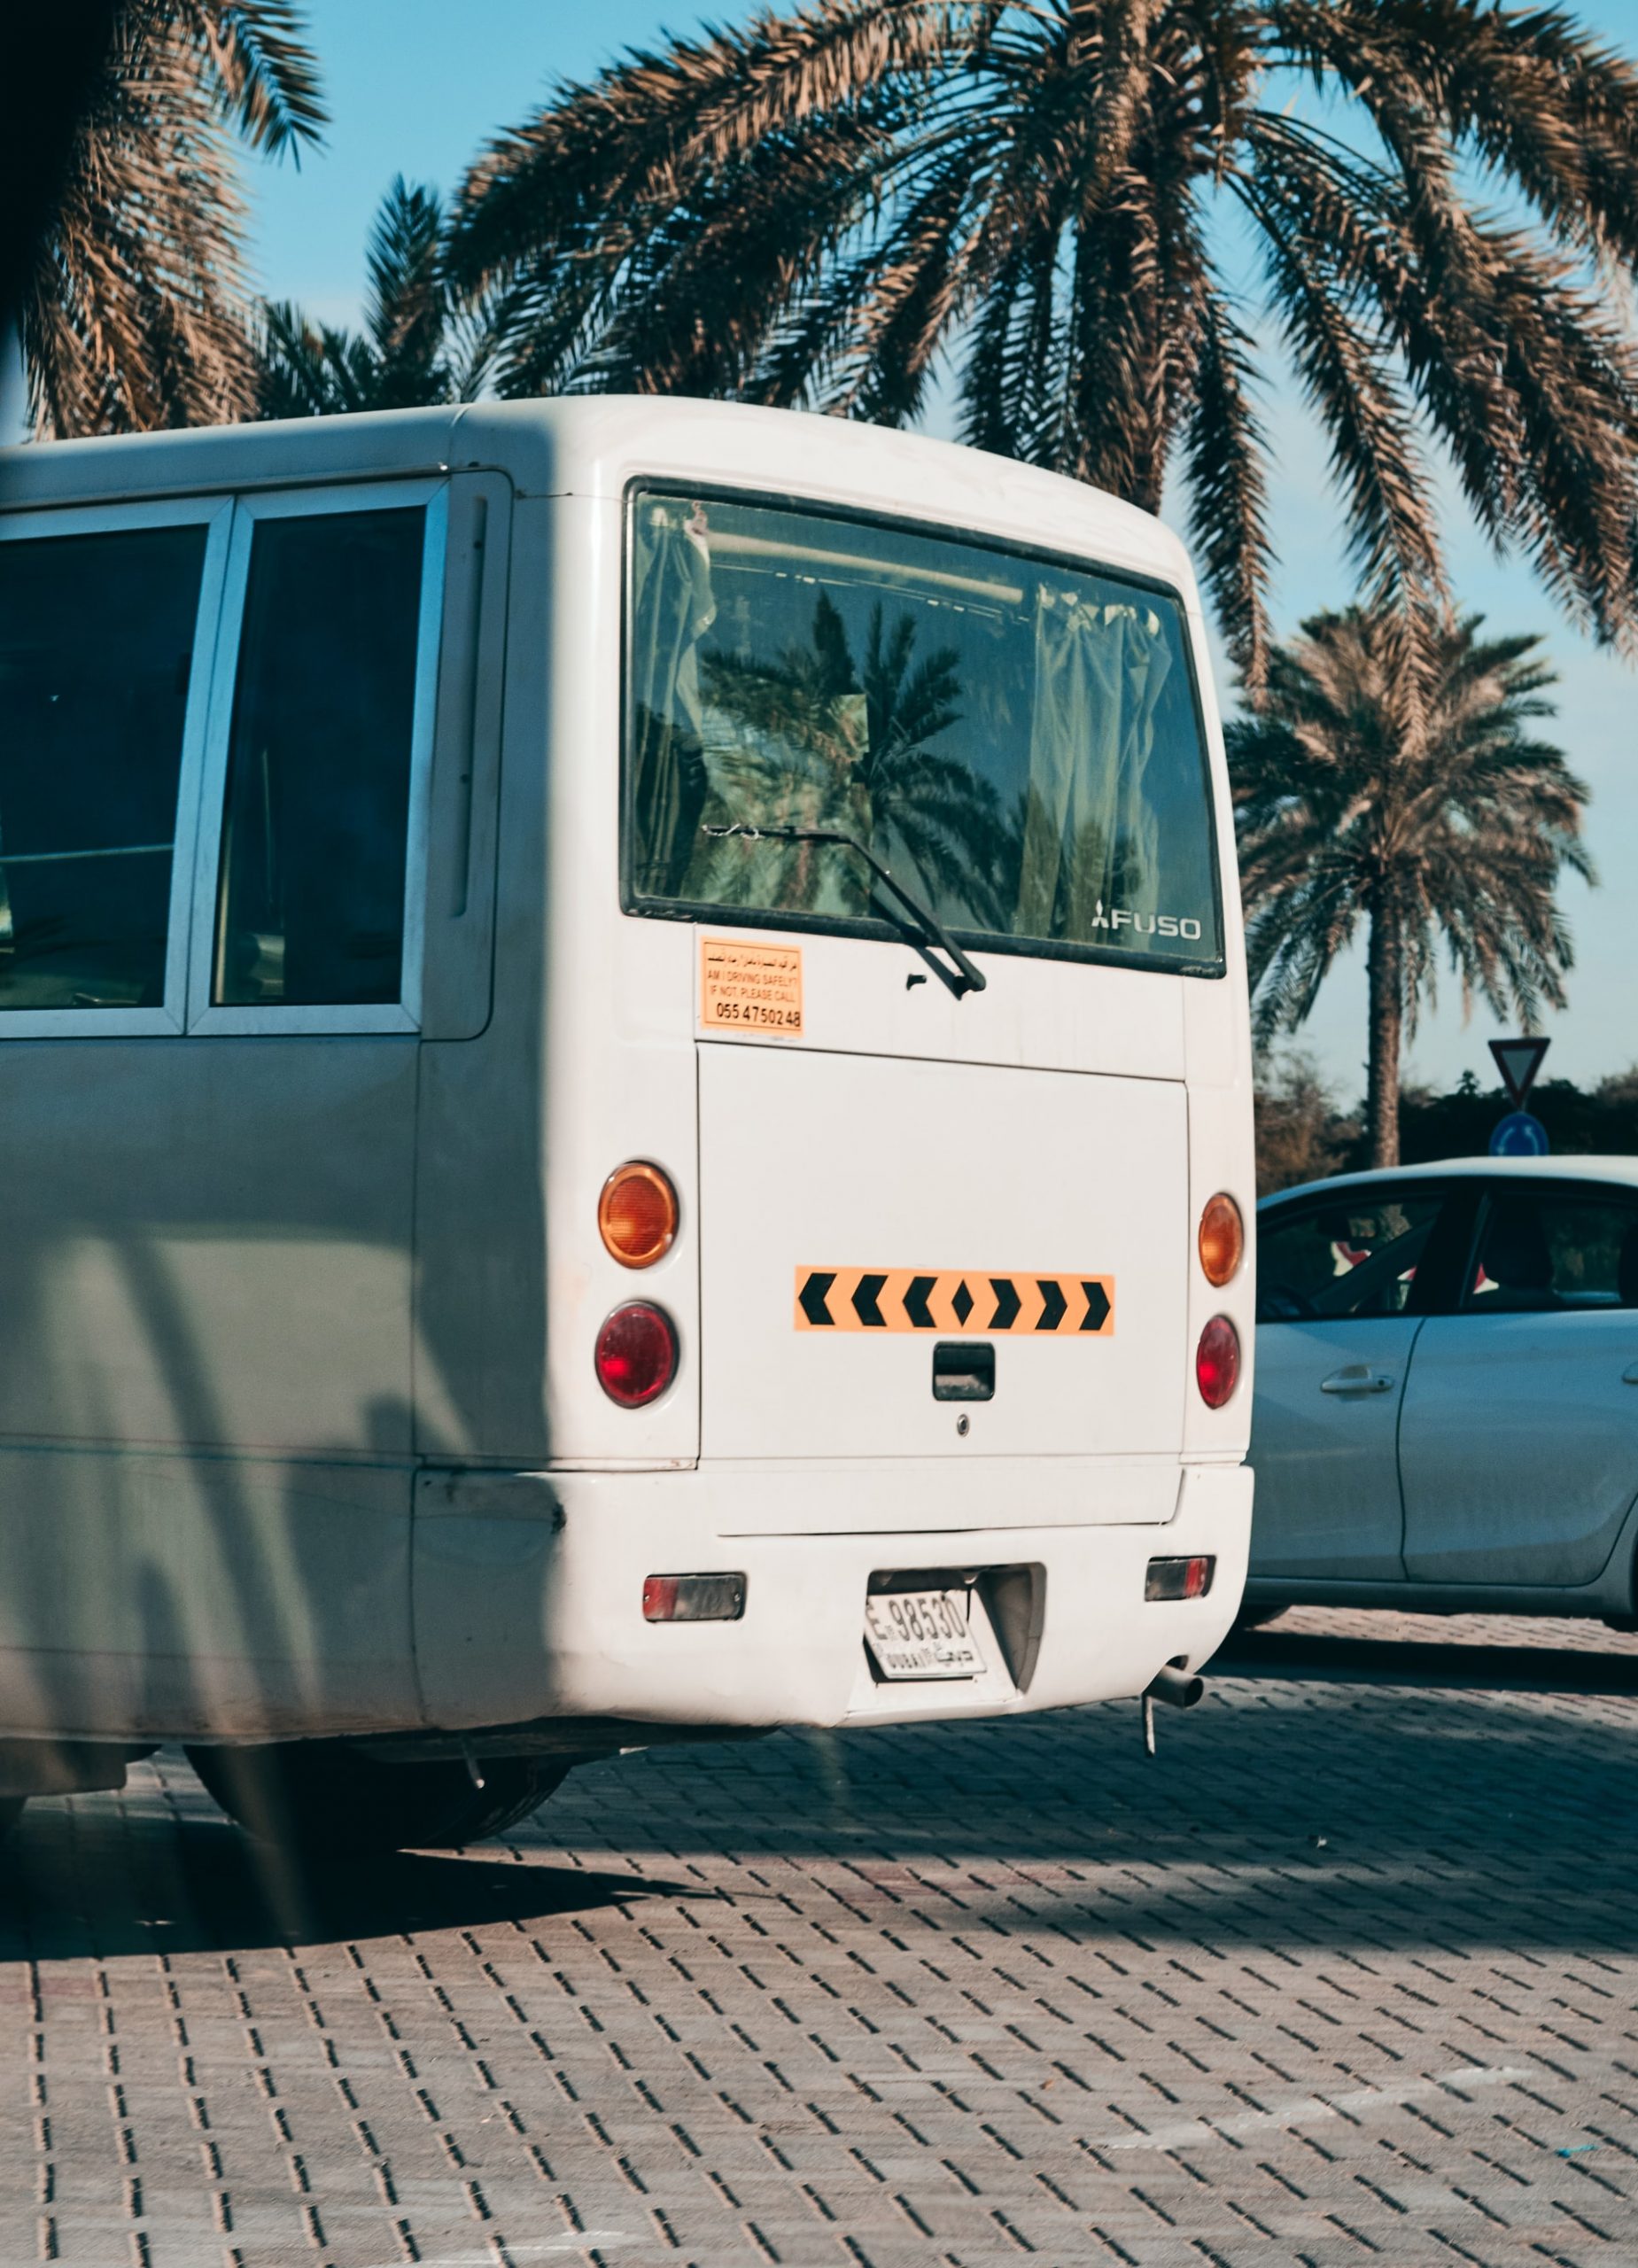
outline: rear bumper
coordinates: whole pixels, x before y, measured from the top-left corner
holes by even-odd
[[[1243,1465],[1172,1467],[1170,1518],[1101,1524],[932,1527],[917,1518],[891,1532],[794,1533],[802,1490],[821,1479],[834,1497],[838,1474],[793,1473],[793,1518],[785,1533],[726,1534],[708,1469],[680,1472],[426,1475],[417,1503],[415,1544],[416,1658],[427,1723],[453,1729],[578,1715],[720,1727],[838,1726],[1026,1712],[1139,1693],[1168,1660],[1204,1663],[1224,1637],[1242,1596],[1250,1532],[1252,1472]],[[986,1679],[885,1685],[873,1682],[862,1644],[864,1599],[873,1573],[948,1568],[1029,1571],[1009,1596],[1029,1604],[986,1650],[998,1657]],[[650,1573],[743,1573],[747,1609],[739,1622],[648,1625],[641,1617],[642,1583]],[[1214,1554],[1214,1587],[1200,1601],[1146,1604],[1144,1575],[1152,1556]],[[1028,1491],[1030,1473],[1010,1463],[992,1476],[996,1490]]]

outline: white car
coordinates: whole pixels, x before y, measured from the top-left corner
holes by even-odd
[[[1638,1158],[1471,1159],[1344,1177],[1279,1192],[1258,1208],[1257,1341],[1252,1453],[1255,1486],[1250,1569],[1242,1619],[1260,1622],[1292,1602],[1595,1616],[1633,1628],[1638,1523]]]

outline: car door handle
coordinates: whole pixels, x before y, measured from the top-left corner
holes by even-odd
[[[1347,1397],[1379,1394],[1392,1390],[1396,1384],[1396,1375],[1381,1371],[1374,1371],[1363,1364],[1345,1366],[1320,1381],[1320,1392],[1329,1394]]]
[[[1634,1362],[1627,1366],[1622,1374],[1622,1382],[1638,1386],[1638,1362]]]

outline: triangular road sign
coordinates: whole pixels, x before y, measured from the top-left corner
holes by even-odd
[[[1488,1042],[1489,1047],[1507,1091],[1517,1107],[1522,1108],[1537,1076],[1551,1041],[1544,1037],[1525,1037]]]

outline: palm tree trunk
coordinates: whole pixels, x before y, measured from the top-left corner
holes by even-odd
[[[1373,1168],[1395,1167],[1400,1161],[1399,1122],[1400,1065],[1402,1014],[1401,950],[1397,913],[1379,888],[1371,897],[1368,950],[1368,1122]]]

